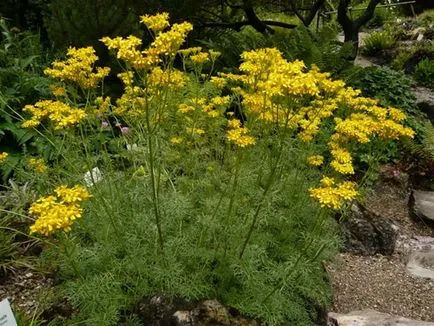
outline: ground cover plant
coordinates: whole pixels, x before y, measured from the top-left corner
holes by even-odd
[[[29,232],[45,243],[41,261],[55,271],[59,284],[56,292],[73,306],[73,315],[55,320],[53,324],[138,325],[145,322],[134,308],[146,297],[158,293],[194,300],[214,298],[270,325],[313,325],[319,310],[329,304],[331,295],[323,264],[332,259],[339,245],[338,228],[331,211],[345,209],[348,202],[358,196],[354,162],[369,156],[367,173],[390,142],[401,137],[413,137],[413,131],[403,125],[406,115],[393,107],[381,107],[377,100],[360,96],[360,92],[313,66],[308,70],[302,61],[288,62],[278,49],[267,48],[243,52],[238,70],[233,73],[215,73],[214,68],[219,52],[197,48],[181,48],[192,25],[186,22],[170,25],[167,13],[141,18],[154,41],[146,48],[136,36],[100,39],[119,61],[123,71],[118,76],[125,86],[119,98],[110,98],[104,94],[104,79],[110,72],[109,67],[97,67],[97,57],[91,47],[69,49],[65,61],[55,61],[44,73],[52,78],[51,90],[55,99],[42,99],[23,108],[26,114],[22,127],[38,130],[53,148],[48,157],[32,158],[33,175],[17,170],[17,178],[22,182],[32,179],[34,188],[41,194],[21,216],[33,222]],[[8,165],[8,154],[2,153],[3,164]],[[175,60],[181,60],[181,70],[174,67]]]

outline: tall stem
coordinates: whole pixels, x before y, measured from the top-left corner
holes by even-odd
[[[147,142],[149,154],[149,161],[151,181],[153,207],[157,229],[159,246],[161,251],[164,253],[164,244],[162,232],[161,221],[161,215],[159,205],[159,196],[157,186],[155,171],[155,151],[153,143],[154,139],[154,131],[151,124],[149,103],[147,97],[145,97],[145,106],[146,114],[145,112],[146,120],[146,126],[148,133]]]

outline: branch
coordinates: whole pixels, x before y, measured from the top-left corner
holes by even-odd
[[[291,8],[294,13],[302,22],[307,28],[311,23],[315,17],[317,13],[324,4],[325,0],[316,0],[313,5],[308,11],[309,11],[306,17],[303,17],[299,11],[296,7],[296,4],[294,0],[292,0],[291,3]]]
[[[376,6],[382,1],[380,0],[370,0],[370,1],[365,11],[354,23],[359,27],[360,27],[373,18]]]
[[[337,19],[338,21],[341,25],[344,28],[350,24],[351,24],[351,20],[348,16],[347,14],[348,8],[349,5],[351,0],[340,0],[338,8]]]
[[[247,21],[243,21],[239,22],[226,23],[220,22],[213,22],[201,23],[196,27],[201,28],[213,27],[224,28],[233,29],[237,31],[239,31],[242,27],[251,25],[251,22]],[[297,27],[299,25],[284,23],[285,22],[271,21],[265,20],[261,22],[266,25],[280,27],[289,29],[293,29]]]

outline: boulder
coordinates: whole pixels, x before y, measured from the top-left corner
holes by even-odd
[[[434,326],[434,323],[415,320],[397,316],[395,316],[379,312],[374,310],[368,309],[369,310],[355,311],[345,314],[341,314],[330,312],[329,315],[329,321],[328,325],[333,326],[401,326]]]
[[[430,250],[428,251],[415,251],[410,255],[409,260],[407,264],[407,268],[408,272],[414,276],[423,278],[434,279],[434,250]]]
[[[350,216],[342,222],[341,227],[344,237],[344,242],[343,251],[346,252],[364,255],[373,255],[377,254],[390,255],[394,252],[398,228],[394,225],[390,219],[382,217],[359,204],[354,204],[351,209]]]
[[[434,191],[425,191],[413,190],[410,196],[409,201],[410,214],[414,217],[419,218],[431,223],[434,223]]]
[[[434,91],[428,88],[420,86],[416,86],[418,87],[413,87],[412,90],[416,98],[416,102],[421,111],[425,113],[430,121],[434,124]]]
[[[256,321],[243,318],[233,311],[232,311],[224,306],[216,300],[207,300],[202,302],[193,309],[189,311],[178,311],[173,314],[177,321],[176,325],[185,326],[195,325],[199,326],[214,325],[228,326],[232,325],[247,326],[257,326],[258,324]]]

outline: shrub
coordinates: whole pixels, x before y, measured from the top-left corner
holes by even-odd
[[[382,32],[373,32],[370,36],[365,39],[364,49],[364,53],[367,55],[374,56],[380,54],[383,50],[388,50],[394,47],[395,44],[395,40],[392,34],[387,31]]]
[[[211,75],[219,52],[197,48],[178,50],[192,26],[188,23],[176,24],[163,33],[168,24],[167,15],[143,16],[141,21],[156,34],[150,47],[142,47],[139,38],[102,38],[103,42],[118,58],[125,70],[118,75],[124,84],[123,94],[116,100],[101,96],[99,86],[110,70],[106,67],[93,67],[98,59],[92,48],[69,49],[66,61],[54,63],[46,72],[56,85],[56,100],[42,100],[24,108],[28,115],[22,126],[42,129],[58,154],[44,173],[50,177],[40,178],[38,186],[43,195],[30,206],[29,214],[35,221],[31,231],[52,238],[56,246],[49,246],[44,255],[47,263],[56,268],[61,291],[75,307],[76,314],[62,324],[89,323],[99,325],[119,324],[121,315],[128,315],[139,324],[139,315],[131,316],[143,298],[158,293],[194,300],[212,297],[270,325],[310,325],[316,317],[315,308],[326,306],[330,301],[330,289],[324,273],[324,263],[332,258],[339,242],[331,210],[345,209],[346,202],[358,196],[357,185],[348,176],[355,173],[353,161],[358,159],[360,146],[369,146],[374,158],[390,140],[413,135],[413,131],[401,125],[406,115],[392,107],[382,108],[376,100],[358,96],[358,92],[314,67],[308,71],[302,61],[288,62],[276,48],[267,48],[243,53],[238,73]],[[119,136],[105,142],[104,132],[119,130]],[[174,69],[175,56],[182,57],[183,70]],[[247,119],[238,119],[233,106],[242,111]],[[320,205],[311,202],[312,196]]]
[[[25,150],[29,153],[37,151],[35,147],[31,144],[36,141],[37,134],[31,130],[21,128],[19,124],[23,117],[22,107],[27,103],[35,102],[38,98],[49,96],[49,79],[42,75],[46,58],[39,41],[38,35],[25,32],[14,32],[9,29],[4,19],[0,19],[0,27],[3,37],[0,41],[0,151],[7,151],[10,155],[7,165],[2,165],[2,179],[5,181],[12,173],[15,167],[20,163],[22,154]]]
[[[215,36],[208,41],[203,43],[209,48],[215,49],[221,52],[223,56],[218,60],[222,67],[236,67],[239,63],[239,57],[245,51],[266,47],[275,47],[281,50],[287,60],[303,60],[308,67],[315,65],[319,67],[322,71],[328,71],[335,75],[338,74],[351,65],[346,58],[352,49],[350,45],[342,47],[335,42],[338,32],[337,26],[331,23],[325,26],[317,33],[303,26],[299,26],[293,30],[276,29],[276,34],[265,36],[259,33],[252,28],[248,27],[239,32],[230,31]]]
[[[408,113],[417,115],[419,112],[416,104],[416,100],[411,90],[411,80],[402,72],[395,71],[387,67],[369,67],[365,68],[356,68],[348,72],[346,80],[350,86],[361,89],[364,96],[372,97],[378,99],[382,105],[389,105],[406,110]]]
[[[417,81],[421,84],[423,85],[434,89],[434,60],[422,59],[417,65],[414,72],[414,76]]]
[[[434,25],[434,9],[429,9],[431,10],[426,10],[419,15],[417,19],[417,21],[420,26],[429,27],[433,27]]]

